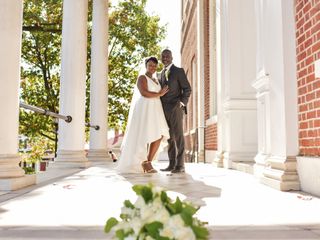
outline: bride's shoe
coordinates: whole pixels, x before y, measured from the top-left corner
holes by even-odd
[[[151,163],[151,161],[146,161],[148,160],[144,161],[143,161],[141,165],[143,169],[144,173],[157,173],[157,170],[154,169]]]

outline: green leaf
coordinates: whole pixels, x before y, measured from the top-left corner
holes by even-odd
[[[205,240],[208,239],[209,233],[208,229],[204,227],[196,226],[191,226],[191,227],[193,231],[196,236],[197,239],[201,239]]]
[[[166,206],[166,208],[169,212],[171,216],[175,214],[176,214],[176,212],[174,204],[170,203],[167,203]]]
[[[137,195],[141,195],[144,199],[146,203],[148,203],[153,200],[153,194],[151,185],[146,185],[148,186],[142,185],[135,185],[131,188],[136,192]]]
[[[175,203],[174,202],[175,213],[181,213],[182,209],[182,203],[180,199],[178,198],[180,197],[177,197]]]
[[[165,191],[161,191],[161,195],[160,195],[162,203],[166,203],[169,202],[169,199],[166,192]]]
[[[132,188],[134,192],[138,195],[142,195],[142,189],[145,187],[142,185],[134,185]]]
[[[124,240],[126,236],[125,231],[122,229],[120,229],[116,231],[116,236],[118,239],[119,240]]]
[[[155,239],[157,240],[173,240],[171,239],[168,237],[167,237],[160,236]]]
[[[183,211],[180,213],[182,220],[183,218],[184,223],[188,226],[191,226],[193,222],[193,218],[191,214],[185,211]]]
[[[183,211],[188,213],[189,214],[193,216],[198,210],[200,208],[196,208],[189,204],[185,204],[187,203],[183,204],[185,205]]]
[[[120,214],[120,218],[124,220],[127,220],[128,218],[128,214]]]
[[[198,209],[194,207],[190,204],[186,203],[183,203],[183,208],[181,212],[181,216],[184,221],[186,225],[191,226],[193,223],[193,216],[197,211]]]
[[[110,232],[110,231],[114,226],[118,224],[118,220],[113,217],[111,217],[111,219],[110,217],[106,223],[104,230],[106,233]]]
[[[148,203],[153,200],[153,193],[151,188],[149,187],[144,187],[142,190],[141,194],[144,199],[146,203]]]
[[[155,239],[158,239],[159,235],[159,230],[163,228],[163,224],[162,223],[158,221],[155,221],[151,223],[145,225],[144,228],[145,228],[147,233],[152,237]]]
[[[125,207],[133,209],[135,209],[134,205],[128,200],[125,200],[124,203]]]

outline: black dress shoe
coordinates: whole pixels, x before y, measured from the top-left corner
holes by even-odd
[[[185,168],[183,167],[176,167],[170,172],[173,173],[185,173]]]
[[[168,168],[160,169],[160,171],[172,171],[174,168],[170,166],[166,167]]]

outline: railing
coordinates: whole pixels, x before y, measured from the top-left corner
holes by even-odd
[[[72,117],[68,115],[69,116],[65,116],[51,111],[47,110],[34,106],[30,105],[20,102],[20,107],[45,115],[53,117],[57,119],[62,119],[69,123],[72,121]]]
[[[99,130],[100,128],[100,126],[98,125],[91,125],[90,123],[86,123],[85,126],[88,127],[96,129],[94,130]]]
[[[37,113],[52,117],[54,118],[55,132],[55,158],[57,155],[57,151],[58,133],[58,119],[66,120],[64,121],[68,123],[69,123],[72,121],[72,117],[69,115],[66,116],[47,110],[34,106],[26,104],[22,102],[19,103],[20,107],[26,109],[33,111]],[[90,123],[86,123],[85,126],[93,128],[98,131],[100,128],[100,126],[96,125],[91,125]]]

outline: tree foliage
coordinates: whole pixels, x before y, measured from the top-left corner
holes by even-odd
[[[20,96],[21,100],[31,105],[37,106],[54,112],[58,112],[59,95],[60,63],[61,36],[62,22],[62,3],[55,0],[35,0],[31,1],[24,1],[24,17],[23,24],[22,55],[21,86]],[[21,110],[20,113],[20,132],[25,135],[32,137],[41,135],[53,140],[54,138],[54,126],[52,118]]]
[[[125,1],[120,1],[117,6],[112,6],[109,18],[109,110],[109,123],[112,127],[116,128],[120,126],[125,127],[130,102],[132,94],[133,86],[137,78],[140,66],[146,56],[154,55],[158,56],[160,52],[160,41],[165,37],[165,27],[159,25],[160,20],[158,16],[149,16],[145,11],[146,0],[127,0]]]
[[[138,67],[146,56],[153,55],[159,55],[160,49],[159,43],[165,36],[165,27],[160,25],[158,16],[150,16],[145,11],[146,0],[121,0],[115,5],[109,5],[109,70],[108,83],[109,91],[108,95],[109,127],[118,128],[123,128],[125,125],[132,93],[132,89],[138,74]],[[23,28],[21,82],[20,99],[25,103],[55,112],[59,112],[59,93],[62,29],[62,0],[29,0],[24,2],[24,13]],[[27,111],[20,110],[20,133],[32,137],[41,135],[54,140],[54,128],[53,119]],[[89,1],[88,48],[87,75],[86,121],[89,122],[90,67],[91,25],[92,1]]]

